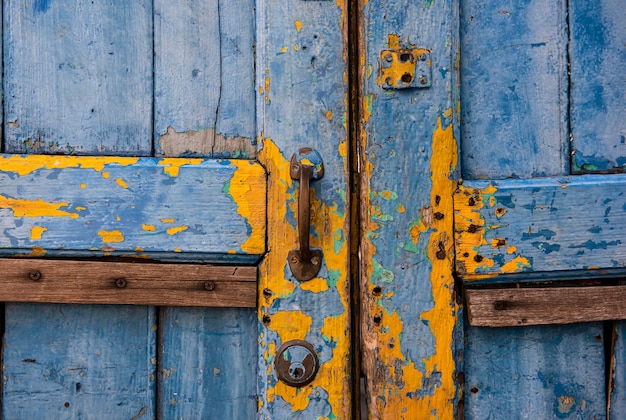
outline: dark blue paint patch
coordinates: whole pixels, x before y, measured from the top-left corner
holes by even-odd
[[[535,248],[540,250],[546,254],[550,254],[552,252],[557,252],[560,250],[561,246],[560,244],[552,244],[545,242],[532,242],[531,245]]]
[[[531,47],[534,48],[546,46],[546,43],[544,42],[540,42],[542,43],[531,43]]]
[[[594,226],[594,227],[587,229],[588,232],[596,234],[601,232],[602,230],[602,228],[598,226]]]
[[[44,13],[48,10],[51,3],[51,1],[49,0],[35,0],[33,4],[33,8],[34,12],[39,13]]]
[[[611,207],[610,206],[606,208],[604,213],[604,217],[607,217],[609,214],[611,210]]]
[[[606,242],[608,241],[602,241],[596,242],[589,240],[579,245],[570,245],[569,248],[585,248],[590,250],[599,249],[606,249],[610,246],[616,246],[622,244],[621,240],[617,240]]]
[[[504,206],[508,208],[515,208],[515,205],[513,201],[513,197],[512,193],[507,195],[497,195],[496,197],[498,204]]]
[[[523,233],[522,238],[522,240],[529,240],[538,238],[543,237],[548,240],[549,240],[553,239],[551,238],[557,234],[553,231],[548,229],[543,229],[535,233]]]

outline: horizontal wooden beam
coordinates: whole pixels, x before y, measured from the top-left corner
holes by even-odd
[[[264,168],[255,161],[175,158],[143,158],[25,155],[0,155],[0,227],[3,233],[0,237],[0,257],[26,256],[56,258],[69,254],[74,258],[88,254],[98,256],[164,257],[207,262],[237,261],[254,262],[265,252],[266,176]]]
[[[626,266],[626,174],[614,175],[586,175],[559,178],[464,182],[455,193],[455,217],[456,271],[465,281],[497,281],[497,275],[505,274],[545,272],[549,281],[549,273],[577,270],[583,271],[618,270]]]
[[[169,306],[256,307],[257,267],[251,266],[223,266],[192,264],[166,264],[26,259],[0,259],[0,301],[21,302],[87,304],[119,304]]]
[[[586,286],[584,287],[516,288],[498,289],[469,289],[465,291],[467,312],[471,326],[496,327],[557,324],[564,324],[610,320],[626,320],[626,286]]]

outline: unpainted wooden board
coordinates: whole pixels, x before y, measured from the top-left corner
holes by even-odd
[[[455,223],[457,254],[457,273],[468,281],[481,280],[488,282],[495,274],[534,272],[552,272],[568,270],[619,270],[626,265],[626,242],[623,238],[626,224],[626,175],[585,175],[580,176],[549,179],[515,180],[464,183],[455,195]]]
[[[211,306],[256,307],[256,291],[257,271],[256,267],[235,266],[218,266],[191,264],[165,264],[23,259],[0,259],[0,270],[3,274],[0,280],[0,300],[11,302],[38,302],[92,304],[123,304],[169,306]]]
[[[584,323],[564,326],[555,325],[549,326],[493,328],[470,327],[466,331],[465,370],[466,389],[465,418],[469,420],[548,419],[578,418],[591,419],[605,419],[606,415],[603,327],[601,323]]]
[[[257,369],[257,334],[258,324],[255,311],[251,309],[217,308],[208,309],[196,308],[161,308],[160,313],[158,369],[158,411],[160,418],[207,419],[255,419],[257,408],[257,391],[256,387]]]
[[[626,319],[626,309],[623,302],[626,301],[626,286],[591,286],[589,287],[557,287],[486,289],[469,289],[465,291],[467,312],[470,325],[493,327],[576,323]]]
[[[29,419],[46,418],[65,419],[88,418],[151,418],[155,415],[156,353],[156,313],[154,308],[143,306],[132,306],[7,304],[5,312],[6,322],[3,352],[3,419]]]
[[[585,172],[604,171],[624,171],[626,167],[626,73],[626,27],[623,23],[626,19],[626,9],[622,0],[606,0],[595,2],[580,0],[569,0],[570,29],[571,93],[572,161],[572,170]]]
[[[567,86],[567,43],[566,0],[548,1],[537,0],[503,3],[478,0],[464,0],[459,2],[461,10],[460,38],[461,140],[462,144],[461,159],[464,179],[475,179],[561,175],[568,172]]]
[[[612,384],[610,388],[610,394],[609,415],[611,419],[620,419],[626,416],[626,321],[617,321],[614,325],[614,341],[613,346],[611,378]]]
[[[22,1],[6,0],[4,4],[4,104],[6,140],[5,151],[23,153],[37,152],[42,153],[105,154],[149,156],[151,152],[152,110],[152,1],[114,2],[102,0],[81,0],[69,3],[56,1]]]

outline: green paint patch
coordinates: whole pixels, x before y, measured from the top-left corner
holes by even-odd
[[[393,282],[395,278],[395,274],[390,270],[386,269],[374,258],[372,258],[372,269],[373,267],[372,276],[372,281],[375,282],[379,280],[385,283],[389,283]]]
[[[340,278],[340,271],[338,270],[329,270],[328,277],[326,281],[329,288],[335,288]]]
[[[379,214],[372,214],[370,218],[375,221],[385,221],[383,222],[393,221],[394,219],[392,215],[388,214],[381,213]]]
[[[339,253],[343,247],[345,242],[345,237],[343,231],[343,229],[337,229],[333,236],[334,240],[334,250],[335,254],[339,254]]]

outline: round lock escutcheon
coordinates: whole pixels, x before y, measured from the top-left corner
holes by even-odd
[[[274,366],[279,380],[293,387],[302,387],[312,382],[319,370],[319,359],[312,345],[306,341],[300,340],[292,340],[283,344],[278,350],[274,359]]]

